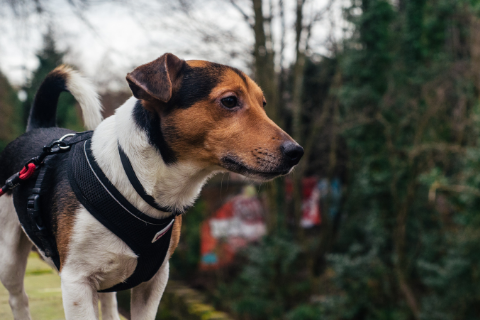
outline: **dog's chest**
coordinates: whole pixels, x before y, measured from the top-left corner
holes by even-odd
[[[66,260],[62,268],[62,272],[68,270],[67,274],[71,276],[90,279],[93,283],[97,285],[99,290],[107,289],[125,280],[132,275],[137,265],[137,257],[133,251],[119,238],[99,222],[82,206],[76,213],[76,219],[70,241],[68,253]]]
[[[112,246],[111,242],[117,239],[121,241],[138,256],[137,261],[137,266],[131,277],[124,282],[123,275],[127,273],[124,268],[125,263],[121,262],[119,267],[114,266],[115,271],[120,271],[122,276],[115,286],[105,290],[108,291],[116,291],[129,289],[149,280],[156,274],[167,257],[172,233],[172,227],[175,221],[176,215],[160,219],[151,217],[136,208],[120,193],[106,176],[104,172],[98,165],[91,149],[91,143],[88,139],[84,144],[76,144],[70,152],[68,172],[70,184],[78,200],[93,218],[100,223],[107,229],[97,234],[90,232],[94,243],[88,243],[91,247],[100,246]],[[108,264],[116,265],[118,261],[110,261],[111,252],[107,250],[101,250],[101,254],[106,254],[108,258],[102,258],[102,263],[108,263],[105,268],[109,268]],[[109,232],[117,236],[107,244],[100,240],[105,232]],[[130,251],[120,250],[116,248],[112,255],[130,256]]]

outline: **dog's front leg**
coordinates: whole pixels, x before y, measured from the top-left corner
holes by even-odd
[[[101,304],[101,310],[102,320],[120,320],[117,304],[116,293],[114,292],[109,292],[105,293],[98,293]]]
[[[169,272],[169,263],[167,259],[152,279],[147,282],[145,282],[132,289],[131,308],[131,320],[153,320],[155,318],[159,304],[168,280]]]
[[[63,303],[65,312],[66,320],[98,320],[98,294],[92,283],[88,278],[84,278],[77,275],[72,271],[63,269],[61,273],[61,284]]]

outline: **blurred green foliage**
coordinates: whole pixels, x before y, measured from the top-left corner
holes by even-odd
[[[239,276],[230,283],[219,285],[219,291],[227,306],[241,319],[350,319],[433,320],[480,319],[480,313],[480,139],[480,48],[478,3],[448,0],[402,0],[395,2],[380,0],[354,0],[344,13],[353,26],[352,35],[343,42],[343,49],[334,58],[338,65],[336,72],[329,72],[332,83],[336,74],[341,76],[340,85],[329,90],[339,103],[337,134],[345,141],[347,156],[347,187],[342,207],[343,217],[338,234],[332,233],[334,246],[327,253],[320,277],[308,273],[309,256],[315,255],[315,247],[309,246],[308,239],[319,235],[307,235],[307,240],[271,235],[246,255],[246,263]],[[297,289],[306,283],[305,291]]]
[[[21,110],[21,103],[17,96],[17,92],[10,84],[8,80],[4,75],[0,73],[0,153],[8,143],[19,135],[23,130],[21,115],[18,111]]]
[[[299,259],[301,252],[300,248],[292,238],[286,234],[272,234],[263,238],[259,244],[249,248],[244,253],[247,262],[235,280],[230,283],[218,283],[215,296],[217,303],[230,302],[230,308],[239,319],[275,319],[280,318],[300,300],[307,299],[311,284],[297,272],[302,269],[302,264],[303,259]]]
[[[343,54],[342,87],[339,93],[343,119],[362,117],[366,122],[342,133],[347,142],[349,158],[349,184],[345,207],[348,217],[343,224],[335,250],[329,256],[329,262],[335,273],[335,283],[342,294],[333,297],[335,302],[324,316],[334,319],[477,319],[480,313],[479,258],[475,252],[480,248],[478,173],[479,166],[478,123],[479,93],[478,80],[474,70],[479,67],[475,50],[480,44],[475,37],[478,21],[467,2],[446,0],[400,1],[396,7],[384,0],[355,1],[346,13],[355,26],[354,36],[346,42]]]

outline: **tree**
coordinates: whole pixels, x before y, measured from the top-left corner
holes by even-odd
[[[471,58],[472,48],[478,47],[478,40],[467,36],[476,20],[470,7],[455,1],[401,1],[397,7],[384,0],[353,1],[347,13],[355,28],[353,36],[345,42],[346,49],[340,57],[342,61],[342,87],[340,93],[342,123],[350,123],[342,133],[346,140],[349,156],[349,190],[345,209],[349,214],[336,247],[337,253],[330,256],[338,287],[345,293],[331,314],[333,319],[374,318],[407,319],[473,319],[478,316],[479,295],[476,288],[478,261],[472,254],[478,244],[468,234],[478,232],[478,182],[475,171],[479,163],[472,156],[478,152],[478,92],[472,67],[476,60]]]

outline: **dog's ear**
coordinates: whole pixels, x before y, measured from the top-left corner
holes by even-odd
[[[164,55],[149,63],[139,66],[130,73],[128,73],[126,78],[133,94],[136,98],[149,101],[156,99],[165,103],[171,99],[174,86],[178,81],[182,68],[187,63],[171,53],[165,53]]]

